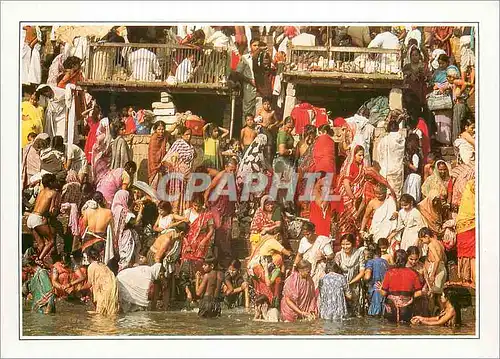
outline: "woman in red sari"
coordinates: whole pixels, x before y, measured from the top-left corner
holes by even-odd
[[[180,273],[180,285],[185,291],[188,301],[192,302],[194,290],[195,272],[202,271],[202,264],[208,253],[213,241],[214,231],[214,221],[212,212],[204,207],[203,198],[197,197],[193,200],[191,207],[183,213],[189,222],[189,230],[182,243]]]
[[[158,120],[153,126],[154,133],[151,135],[148,150],[148,181],[152,188],[156,190],[157,188],[160,175],[159,172],[162,165],[161,161],[166,154],[167,150],[166,147],[168,143],[168,137],[165,132],[166,130],[166,126],[164,122]]]
[[[92,150],[94,145],[96,141],[96,135],[100,120],[101,120],[101,111],[100,106],[94,103],[93,107],[89,110],[90,114],[86,119],[86,123],[89,128],[84,149],[85,153],[88,163],[92,163]]]

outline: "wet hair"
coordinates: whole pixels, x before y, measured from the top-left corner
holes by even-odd
[[[309,232],[315,233],[316,227],[314,223],[310,222],[304,222],[302,226],[302,230],[305,230]]]
[[[248,119],[249,117],[254,118],[256,117],[253,115],[254,114],[248,113],[245,115],[245,119]]]
[[[411,255],[417,255],[420,259],[420,251],[418,247],[416,246],[411,246],[407,248],[406,252],[408,257]]]
[[[351,233],[347,233],[341,236],[341,242],[345,240],[351,243],[353,247],[356,247],[356,237]]]
[[[81,65],[82,60],[79,58],[75,56],[70,56],[63,61],[63,68],[66,69],[71,69],[78,65]]]
[[[303,259],[297,263],[296,267],[298,270],[302,270],[311,269],[312,267],[311,263],[308,261]]]
[[[166,129],[166,126],[165,122],[161,121],[158,121],[154,123],[152,127],[154,131],[156,131],[158,127],[162,126],[163,127]]]
[[[304,138],[306,137],[315,136],[317,132],[316,129],[316,127],[312,125],[306,125],[304,128]]]
[[[342,271],[339,265],[333,260],[329,260],[328,262],[327,260],[325,271],[327,273],[332,273],[342,274]]]
[[[187,233],[189,230],[189,224],[184,222],[180,223],[172,228],[174,229],[179,233]]]
[[[241,263],[239,259],[235,259],[230,262],[229,267],[233,267],[234,269],[239,270],[241,269]]]
[[[379,248],[383,245],[386,247],[389,247],[389,242],[387,238],[379,238],[378,240],[378,244],[377,244]]]
[[[401,249],[398,249],[394,254],[395,267],[400,268],[404,268],[406,265],[408,256],[405,250]]]
[[[409,194],[403,194],[400,199],[400,203],[410,204],[414,207],[416,206],[416,202],[414,198],[414,197]]]
[[[409,134],[406,140],[406,146],[408,151],[412,154],[418,152],[420,148],[420,140],[417,134],[413,133],[412,133],[410,134]]]
[[[93,194],[92,198],[99,206],[103,208],[104,206],[105,208],[106,204],[104,197],[102,193],[98,191],[97,191]]]
[[[54,189],[57,187],[57,180],[55,175],[50,173],[49,173],[42,175],[42,182],[43,186],[47,188]]]
[[[255,299],[255,304],[257,305],[261,305],[267,303],[269,306],[270,304],[269,299],[266,295],[262,294]]]
[[[318,128],[319,133],[320,132],[324,132],[331,136],[334,134],[333,130],[330,125],[326,124],[322,125]]]
[[[98,250],[92,247],[87,250],[87,256],[88,258],[93,260],[94,261],[100,261],[100,254]]]
[[[432,237],[434,236],[434,234],[432,230],[430,228],[426,227],[422,227],[419,231],[418,234],[418,238],[422,238],[427,236]]]
[[[381,253],[381,251],[377,244],[373,243],[369,243],[366,248],[369,252],[371,256],[369,257],[373,258],[374,254],[375,255],[380,257]]]
[[[127,173],[135,173],[137,170],[137,166],[135,162],[133,161],[127,161],[129,162],[125,163],[124,168]]]
[[[47,140],[41,139],[43,138],[39,138],[35,140],[33,144],[33,148],[37,151],[39,151],[48,147],[49,143],[49,141]]]
[[[286,117],[284,121],[284,125],[286,125],[292,123],[292,124],[294,123],[294,119],[290,116]]]
[[[52,140],[52,148],[56,150],[60,151],[64,153],[65,151],[64,144],[64,140],[62,136],[54,136]]]
[[[466,127],[468,127],[475,124],[475,122],[474,120],[470,118],[465,118],[467,119],[462,120],[461,125],[461,131],[465,131]]]
[[[165,201],[161,201],[158,205],[158,209],[160,209],[170,214],[172,213],[172,206],[170,202]]]
[[[456,288],[451,287],[443,289],[443,293],[444,295],[450,303],[455,310],[455,325],[460,326],[462,323],[461,311],[462,307],[466,307],[472,305],[471,295],[469,291],[465,288]]]
[[[441,54],[440,56],[439,54],[438,61],[440,61],[445,62],[449,64],[450,60],[449,56],[445,54]]]

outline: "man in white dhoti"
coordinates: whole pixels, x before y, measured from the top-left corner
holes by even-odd
[[[41,63],[40,52],[42,39],[42,35],[39,27],[26,25],[27,26],[23,26],[23,35],[22,33],[23,40],[22,53],[21,80],[23,84],[37,84],[41,83]]]
[[[397,222],[397,209],[395,199],[391,196],[387,196],[387,188],[379,184],[375,189],[375,197],[368,204],[361,225],[361,232],[364,232],[368,226],[369,226],[369,230],[367,234],[373,235],[373,240],[376,244],[380,238],[387,238],[392,231],[396,228]],[[369,223],[371,219],[371,224],[369,225]]]
[[[404,165],[405,143],[405,138],[399,131],[399,127],[398,123],[394,121],[390,121],[388,125],[388,134],[381,139],[376,149],[378,156],[380,168],[380,174],[387,179],[388,183],[394,190],[398,198],[400,198],[402,191],[404,179]]]
[[[128,57],[128,65],[132,73],[130,80],[141,81],[154,81],[158,78],[160,78],[162,73],[160,65],[158,60],[156,54],[149,50],[145,48],[141,48],[131,53]]]

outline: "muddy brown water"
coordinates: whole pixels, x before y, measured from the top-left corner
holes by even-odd
[[[45,315],[30,312],[26,305],[23,311],[23,336],[142,336],[241,335],[327,335],[335,336],[355,335],[475,335],[475,328],[474,309],[470,307],[462,310],[463,325],[458,328],[412,326],[403,324],[397,325],[373,318],[354,318],[339,322],[319,320],[312,322],[280,323],[266,323],[253,321],[252,316],[240,308],[222,311],[221,317],[213,319],[206,319],[198,318],[196,312],[175,311],[161,312],[140,312],[121,314],[113,318],[107,318],[86,312],[92,308],[88,306],[66,302],[58,302],[56,306],[57,314]]]

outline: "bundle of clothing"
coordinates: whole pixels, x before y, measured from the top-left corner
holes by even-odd
[[[306,125],[312,124],[317,127],[319,127],[325,124],[328,124],[328,115],[326,109],[317,107],[305,102],[295,106],[295,107],[291,112],[291,116],[294,120],[295,126],[295,133],[299,135],[303,133]]]
[[[386,121],[387,118],[390,112],[389,102],[389,98],[385,96],[381,96],[372,98],[366,102],[358,109],[357,114],[369,114],[367,117],[370,124],[377,127],[378,122],[382,121]]]

